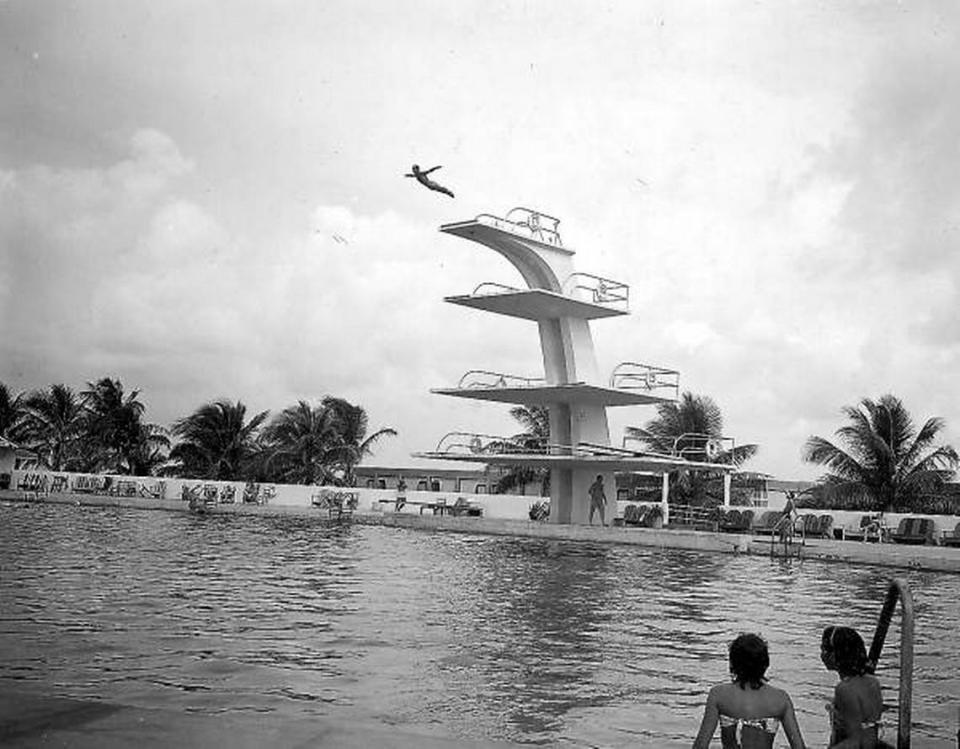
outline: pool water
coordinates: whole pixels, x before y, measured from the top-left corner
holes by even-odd
[[[891,571],[841,564],[352,526],[328,527],[307,519],[193,515],[60,505],[0,503],[0,690],[29,685],[48,694],[202,713],[272,713],[293,718],[325,717],[438,732],[448,736],[567,747],[689,746],[696,732],[708,686],[727,678],[726,645],[739,631],[759,631],[771,644],[770,682],[791,692],[808,745],[827,744],[826,702],[837,678],[819,664],[819,631],[828,624],[854,625],[870,640]],[[914,594],[916,620],[913,742],[918,747],[954,747],[960,701],[960,658],[955,627],[960,616],[960,574],[904,572]],[[899,615],[890,630],[879,673],[888,703],[896,700]]]

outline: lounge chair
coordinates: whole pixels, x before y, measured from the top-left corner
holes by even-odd
[[[949,547],[960,547],[960,522],[959,521],[952,532],[948,531],[944,531],[941,541],[941,545]]]
[[[468,516],[477,517],[482,516],[483,512],[482,507],[470,502],[464,497],[458,497],[455,503],[449,507],[449,513],[455,516]]]
[[[881,541],[881,533],[879,517],[871,514],[866,514],[861,516],[859,526],[853,529],[845,528],[843,532],[843,540],[870,541]]]
[[[890,537],[895,543],[921,545],[935,543],[934,538],[934,525],[932,520],[926,518],[908,517],[901,520],[896,532],[892,533]]]
[[[797,522],[797,530],[805,537],[818,537],[820,533],[820,520],[815,514],[805,514],[800,516]]]
[[[781,512],[773,510],[769,510],[763,512],[752,526],[750,530],[755,534],[764,535],[774,535],[778,530],[777,526],[782,516]]]
[[[732,509],[720,517],[718,524],[719,531],[734,532],[740,532],[742,529],[742,518],[740,510]]]
[[[741,512],[741,525],[740,532],[748,532],[752,526],[755,514],[753,509],[748,509]]]
[[[826,538],[828,539],[832,537],[833,525],[833,517],[827,514],[819,515],[818,522],[819,527],[818,530],[818,536],[821,538]]]
[[[633,504],[629,504],[624,508],[623,517],[623,521],[625,525],[638,525],[638,513],[639,509],[637,505]]]

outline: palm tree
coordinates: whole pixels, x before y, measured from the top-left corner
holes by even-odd
[[[201,405],[192,415],[176,420],[171,431],[181,440],[170,453],[171,460],[179,461],[181,475],[190,478],[200,478],[212,480],[238,480],[245,478],[250,461],[258,449],[257,432],[270,412],[264,410],[246,421],[246,406],[241,402],[231,403],[225,399]]]
[[[151,476],[157,474],[167,464],[170,447],[169,431],[164,427],[154,424],[140,424],[138,434],[134,442],[129,446],[126,458],[129,474],[137,476]]]
[[[138,399],[139,391],[135,390],[125,395],[121,380],[105,377],[94,383],[88,383],[88,389],[81,394],[87,413],[86,431],[93,444],[96,463],[95,469],[115,473],[125,473],[131,470],[131,455],[136,450],[142,450],[153,432],[149,429],[145,430],[141,420],[146,407]]]
[[[345,399],[327,396],[321,401],[321,407],[328,410],[332,413],[339,440],[336,458],[340,474],[340,480],[344,485],[351,486],[355,484],[354,468],[367,455],[372,453],[372,445],[383,436],[397,436],[397,431],[391,428],[382,428],[367,437],[368,417],[363,407],[351,404]]]
[[[12,394],[6,383],[0,382],[0,436],[15,442],[20,438],[24,420],[26,414],[23,393]]]
[[[266,473],[274,480],[289,483],[308,484],[319,484],[333,481],[333,466],[341,455],[341,442],[336,413],[325,405],[312,406],[301,399],[296,405],[286,408],[271,421],[264,431],[265,465]]]
[[[687,391],[681,394],[680,401],[658,404],[656,418],[648,422],[643,428],[629,427],[625,428],[625,438],[639,440],[651,452],[667,455],[680,455],[692,461],[719,463],[731,463],[738,466],[753,457],[759,451],[756,444],[739,445],[726,450],[719,441],[723,436],[723,419],[721,410],[712,398]],[[709,471],[678,470],[670,474],[671,491],[683,501],[700,504],[716,498],[711,490],[714,477]],[[719,452],[711,455],[711,445],[719,445]]]
[[[806,461],[827,467],[829,472],[821,479],[825,494],[831,500],[847,506],[859,506],[884,513],[894,507],[907,509],[924,494],[940,490],[944,482],[953,476],[958,464],[958,453],[949,445],[934,446],[935,439],[946,423],[939,417],[929,418],[918,432],[909,413],[898,398],[889,394],[875,401],[864,397],[856,407],[844,406],[843,411],[850,423],[835,431],[841,447],[819,436],[811,436],[805,444],[803,456]]]
[[[63,384],[55,384],[44,390],[35,391],[28,395],[24,401],[25,417],[23,423],[23,432],[28,446],[37,451],[39,459],[49,469],[57,471],[73,468],[83,468],[82,444],[81,439],[84,417],[82,399],[70,388]]]
[[[509,442],[521,446],[525,452],[545,452],[550,436],[549,409],[543,405],[517,406],[510,409],[510,414],[525,430],[511,437]],[[496,486],[497,493],[506,493],[516,489],[521,494],[525,493],[527,484],[540,483],[542,496],[550,496],[550,473],[549,469],[516,465],[508,467],[506,472],[499,479]]]

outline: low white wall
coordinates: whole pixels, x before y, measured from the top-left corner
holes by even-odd
[[[321,493],[356,493],[358,510],[365,512],[395,512],[396,489],[347,488],[241,482],[220,482],[189,479],[97,475],[29,470],[13,470],[10,489],[40,494],[67,493],[136,497],[185,501],[192,495],[223,504],[254,503],[308,508]],[[436,503],[438,499],[445,499],[448,505],[454,504],[460,497],[483,510],[483,517],[518,520],[528,520],[531,506],[546,499],[532,495],[492,494],[467,494],[451,492],[406,491],[406,503],[400,512],[406,514],[430,513],[423,505]],[[884,513],[884,523],[895,530],[903,517],[920,517],[932,519],[936,528],[935,536],[938,540],[944,531],[952,532],[960,521],[960,517],[911,513]],[[854,511],[799,509],[798,514],[832,515],[835,528],[858,529],[864,512]],[[614,517],[621,517],[627,504],[660,504],[621,501],[613,501],[614,511],[608,522]]]
[[[65,472],[27,471],[17,470],[12,472],[11,489],[39,494],[64,493],[109,495],[186,501],[192,495],[222,504],[256,503],[308,508],[315,497],[327,492],[356,494],[360,511],[393,512],[397,494],[396,490],[275,484],[257,484],[246,482],[207,481],[192,479],[96,475]],[[406,503],[400,512],[419,514],[423,504],[434,503],[441,498],[451,505],[461,497],[482,509],[485,517],[528,520],[530,506],[543,498],[529,495],[509,495],[467,494],[444,492],[406,491]]]

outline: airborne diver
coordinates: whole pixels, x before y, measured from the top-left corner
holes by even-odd
[[[455,193],[432,180],[427,176],[442,166],[436,166],[427,170],[421,170],[417,164],[413,164],[412,168],[412,172],[404,175],[406,177],[414,178],[428,189],[446,194],[453,198]]]

